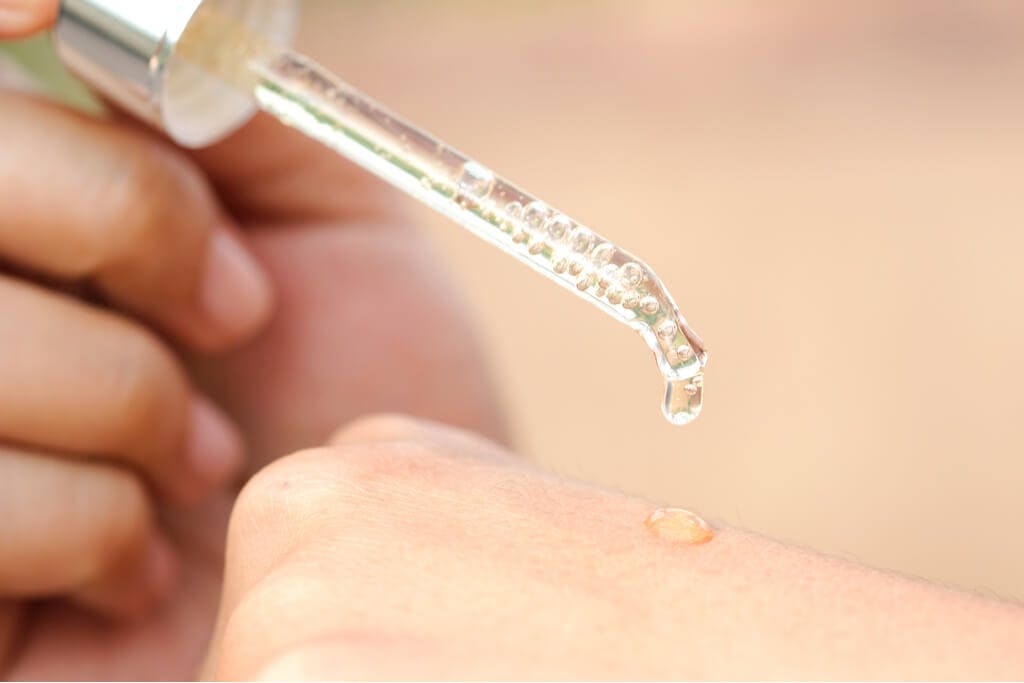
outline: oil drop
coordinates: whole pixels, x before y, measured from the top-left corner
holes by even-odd
[[[645,521],[646,527],[658,538],[668,542],[684,545],[697,545],[706,543],[714,538],[714,530],[705,520],[692,512],[679,508],[659,508],[650,514]]]

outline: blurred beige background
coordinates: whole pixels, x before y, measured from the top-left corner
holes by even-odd
[[[635,335],[450,223],[424,213],[477,314],[525,452],[552,469],[614,488],[694,508],[715,519],[852,559],[1009,597],[1024,598],[1024,497],[1024,418],[1021,407],[1024,282],[1024,4],[1010,2],[954,1],[804,2],[721,1],[381,2],[311,2],[303,46],[357,85],[645,258],[658,270],[712,350],[704,417],[694,426],[673,429],[660,417],[661,383],[651,355]]]

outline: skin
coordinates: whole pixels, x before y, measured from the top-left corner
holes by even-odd
[[[47,28],[53,22],[56,17],[58,6],[57,0],[0,0],[0,38],[6,39],[19,38]]]
[[[297,453],[265,469],[244,489],[232,516],[222,611],[206,674],[219,679],[491,680],[810,679],[1019,679],[1024,672],[1024,612],[1018,607],[838,561],[735,530],[719,528],[713,540],[697,545],[659,538],[643,524],[654,505],[543,474],[491,442],[452,429],[394,417],[365,420],[339,433],[331,446]]]

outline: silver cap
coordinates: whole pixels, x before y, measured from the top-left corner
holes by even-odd
[[[133,114],[162,130],[179,144],[188,147],[201,147],[214,143],[243,125],[255,112],[255,104],[249,93],[231,86],[220,77],[185,59],[176,59],[176,50],[182,38],[193,27],[200,7],[214,5],[218,16],[227,17],[276,43],[285,44],[291,39],[296,21],[297,11],[293,0],[62,0],[55,35],[57,49],[66,65],[102,94]],[[231,50],[230,37],[224,36],[224,49]]]

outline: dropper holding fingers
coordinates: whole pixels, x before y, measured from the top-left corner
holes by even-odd
[[[175,32],[174,48],[165,63],[185,73],[202,73],[290,126],[311,137],[466,228],[493,245],[637,331],[654,354],[667,388],[662,410],[669,421],[679,425],[693,421],[701,411],[703,399],[703,371],[709,357],[702,341],[687,323],[663,283],[649,266],[632,254],[436,138],[410,124],[313,61],[288,50],[251,23],[239,21],[239,6],[274,5],[280,9],[291,3],[218,0],[190,0],[193,7],[183,28]],[[131,1],[66,0],[65,5],[136,4]],[[161,124],[167,129],[178,121],[167,113],[166,102]],[[201,136],[171,135],[181,143],[196,143]],[[145,6],[166,4],[155,0]]]

